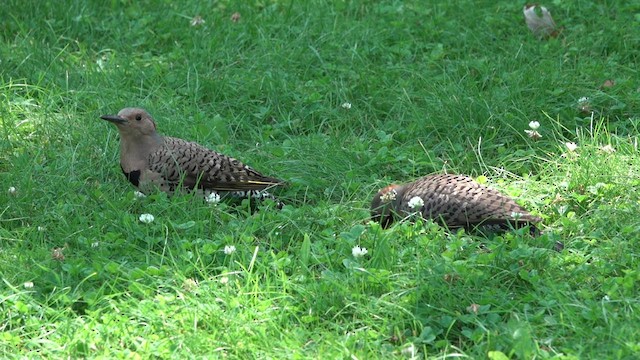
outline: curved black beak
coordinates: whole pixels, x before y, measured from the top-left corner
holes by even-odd
[[[123,124],[127,122],[127,120],[116,115],[102,115],[100,118],[104,120],[112,122],[116,124]]]

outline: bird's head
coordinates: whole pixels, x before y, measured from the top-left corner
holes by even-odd
[[[400,200],[402,187],[399,185],[392,184],[380,190],[374,197],[371,204],[371,216],[372,220],[380,223],[383,228],[387,228],[394,222],[394,212],[395,204]]]
[[[139,108],[125,108],[120,110],[117,115],[105,115],[101,116],[101,119],[108,121],[116,125],[121,134],[135,137],[138,136],[153,135],[156,131],[156,125],[150,114],[143,109]]]

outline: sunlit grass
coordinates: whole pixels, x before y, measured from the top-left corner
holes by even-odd
[[[632,358],[640,350],[637,237],[640,228],[638,136],[639,117],[637,7],[629,3],[545,3],[563,30],[558,38],[539,41],[525,27],[521,4],[509,2],[316,2],[255,1],[183,2],[3,2],[0,6],[0,244],[0,353],[6,357],[259,358],[430,358],[457,356],[476,358]],[[152,113],[162,134],[186,138],[238,158],[262,172],[288,181],[276,194],[286,205],[280,212],[268,203],[253,213],[248,205],[209,204],[188,194],[171,197],[158,193],[139,199],[118,168],[118,132],[98,118],[126,106],[142,106]],[[431,222],[400,223],[385,231],[369,220],[368,203],[380,187],[441,171],[469,174],[515,198],[543,220],[541,237],[532,238],[523,230],[485,236],[448,231]],[[541,137],[534,139],[525,132],[537,120]],[[366,248],[368,253],[354,257],[354,247]],[[141,214],[153,214],[154,221],[140,222]],[[190,25],[197,14],[205,23]]]

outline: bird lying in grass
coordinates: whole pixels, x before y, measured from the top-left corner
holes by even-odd
[[[534,224],[542,220],[538,217],[534,216],[508,196],[478,183],[468,176],[447,174],[435,174],[422,177],[414,182],[401,185],[391,185],[384,188],[375,195],[371,204],[371,214],[373,220],[380,223],[383,228],[388,228],[394,221],[408,217],[412,214],[419,213],[424,219],[431,219],[450,228],[464,228],[471,229],[488,226],[503,229],[514,228],[531,225],[532,233],[537,232]]]

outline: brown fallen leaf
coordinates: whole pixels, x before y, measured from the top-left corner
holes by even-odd
[[[60,261],[64,261],[65,259],[63,252],[65,250],[66,246],[65,247],[59,248],[54,248],[52,251],[52,258],[55,260]]]
[[[554,199],[550,202],[553,204],[563,203],[565,200],[565,198],[561,195],[558,193],[556,193],[556,195]]]
[[[456,274],[445,274],[443,277],[444,281],[451,283],[458,282],[456,281],[460,280],[460,276]]]
[[[190,22],[191,26],[197,26],[201,25],[205,23],[205,21],[200,15],[196,15]]]
[[[537,130],[532,130],[526,129],[525,132],[529,137],[535,141],[539,140],[542,136]]]
[[[241,18],[241,14],[238,12],[234,12],[231,16],[231,18],[230,18],[232,22],[238,22]]]
[[[614,80],[608,79],[604,81],[604,83],[599,87],[604,88],[610,88],[614,86],[615,84]]]

